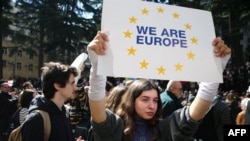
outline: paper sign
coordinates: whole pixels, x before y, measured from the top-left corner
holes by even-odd
[[[214,56],[212,44],[212,41],[215,37],[214,27],[211,12],[202,10],[169,5],[143,1],[119,0],[104,0],[103,4],[102,19],[102,31],[107,32],[109,38],[107,54],[98,58],[98,74],[116,77],[143,78],[151,79],[166,80],[196,81],[215,82],[222,82],[221,68],[220,65],[221,59]]]

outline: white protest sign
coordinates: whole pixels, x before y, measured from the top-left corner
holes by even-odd
[[[222,82],[223,80],[221,75],[222,69],[220,66],[221,59],[214,56],[213,52],[212,41],[215,37],[214,27],[211,12],[207,11],[182,7],[143,1],[117,0],[104,0],[103,5],[101,30],[107,32],[109,38],[107,54],[98,58],[98,74],[117,77],[142,78],[165,80],[197,81],[214,82]]]

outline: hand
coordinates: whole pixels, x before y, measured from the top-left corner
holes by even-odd
[[[80,136],[75,140],[78,141],[84,141],[82,138],[82,136]]]
[[[214,50],[215,56],[219,57],[223,57],[227,55],[231,54],[231,50],[225,43],[224,45],[224,41],[219,37],[218,37],[214,39],[212,43],[213,47],[214,45]]]
[[[94,38],[88,45],[88,49],[94,50],[96,53],[96,54],[100,55],[104,55],[106,51],[107,47],[105,43],[107,40],[108,42],[108,36],[106,34],[99,31],[98,31],[96,36]]]

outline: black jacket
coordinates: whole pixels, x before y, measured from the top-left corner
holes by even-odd
[[[10,121],[11,117],[15,112],[17,109],[17,101],[18,101],[17,97],[15,98],[14,98],[8,93],[6,93],[2,91],[1,93],[0,91],[0,141],[3,141],[4,140],[4,136],[3,136],[6,131],[7,131]]]
[[[25,122],[22,128],[22,141],[44,141],[44,133],[43,120],[39,113],[32,113],[30,112],[36,109],[38,109],[43,110],[49,113],[51,124],[51,131],[49,139],[49,141],[73,141],[74,139],[69,119],[66,116],[66,112],[65,107],[61,108],[64,110],[60,111],[59,109],[53,102],[40,95],[38,95],[33,99],[29,108],[29,113],[31,113],[29,117]]]

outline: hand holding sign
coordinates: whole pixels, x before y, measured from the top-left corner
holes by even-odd
[[[221,74],[222,70],[221,63],[221,59],[214,55],[211,42],[215,37],[214,27],[211,12],[207,11],[168,5],[149,2],[139,1],[111,0],[105,0],[103,4],[102,23],[102,31],[109,31],[109,37],[110,41],[107,44],[108,47],[106,55],[99,57],[99,60],[97,73],[101,75],[105,75],[117,77],[144,78],[154,79],[192,81],[221,82],[223,81]]]

